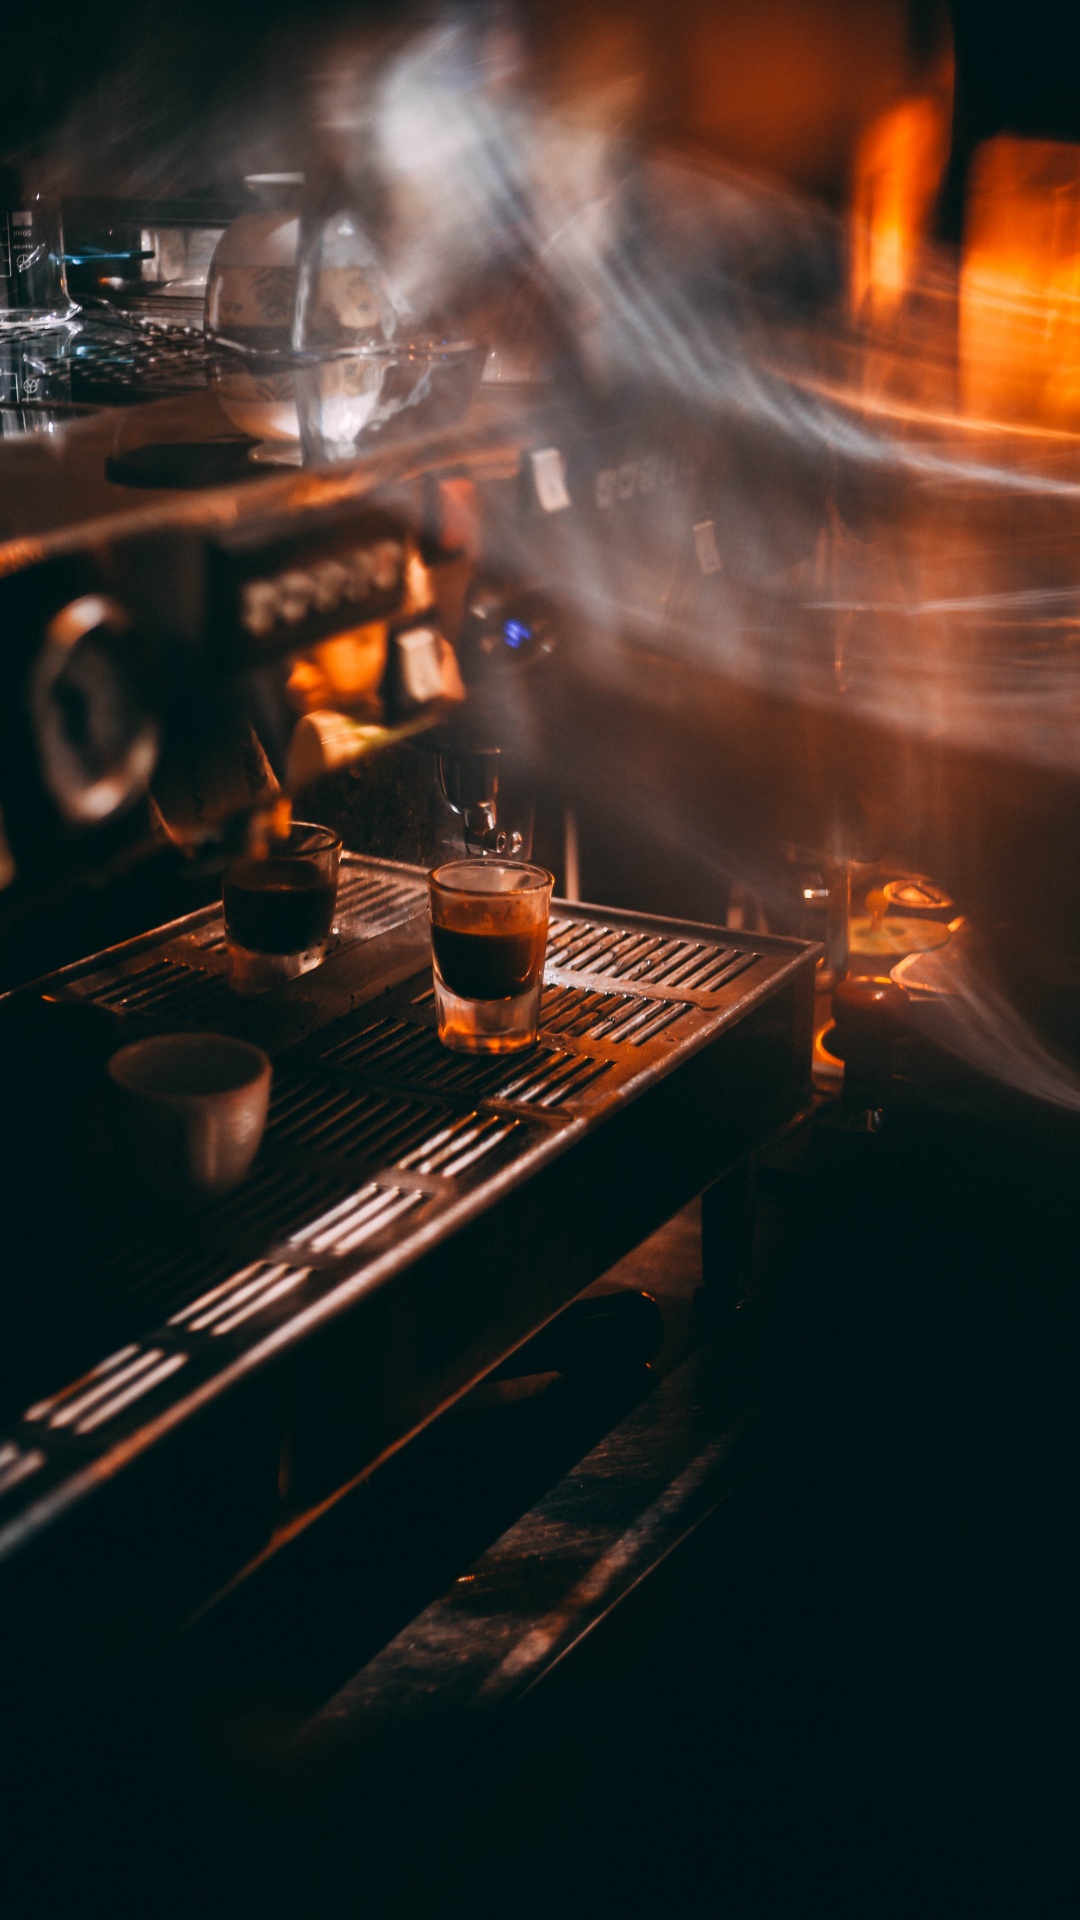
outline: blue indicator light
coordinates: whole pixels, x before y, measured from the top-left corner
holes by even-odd
[[[527,627],[514,620],[507,620],[504,625],[504,637],[507,644],[515,650],[531,637],[531,630]]]

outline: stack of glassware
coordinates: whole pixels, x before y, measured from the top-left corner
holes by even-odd
[[[54,404],[71,400],[69,348],[79,310],[68,293],[59,202],[48,194],[29,191],[11,169],[0,170],[0,433],[23,432],[51,426]]]
[[[258,441],[252,457],[280,464],[318,464],[353,459],[390,439],[453,424],[467,409],[484,367],[486,346],[431,329],[410,329],[395,309],[369,229],[353,195],[338,182],[309,190],[302,175],[251,175],[246,183],[257,203],[229,226],[214,255],[207,286],[206,323],[214,392],[231,422]]]

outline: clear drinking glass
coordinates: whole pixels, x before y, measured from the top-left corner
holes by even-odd
[[[434,984],[439,1037],[444,1045],[456,1051],[495,1054],[520,1050],[536,1042],[553,875],[536,866],[490,858],[449,862],[429,875]]]
[[[287,835],[270,840],[265,854],[252,854],[233,864],[224,874],[222,891],[231,983],[236,991],[249,994],[264,991],[318,967],[324,957],[333,922],[342,841],[331,830],[311,823],[294,822]]]
[[[63,325],[80,311],[68,294],[60,205],[54,195],[23,193],[15,207],[0,207],[0,329],[47,328]]]
[[[232,424],[263,443],[251,456],[258,462],[299,463],[299,438],[292,344],[303,178],[301,174],[263,174],[244,177],[254,204],[237,217],[223,233],[211,261],[206,288],[205,320],[211,389]]]
[[[310,355],[296,365],[295,386],[301,443],[306,463],[320,464],[354,459],[380,442],[405,434],[425,432],[455,424],[468,409],[482,372],[488,348],[469,341],[403,341],[377,343],[349,353]]]
[[[354,460],[381,441],[452,425],[466,412],[482,373],[488,349],[474,341],[400,332],[401,322],[368,221],[343,188],[318,211],[316,198],[301,217],[293,333],[296,406],[304,465]]]

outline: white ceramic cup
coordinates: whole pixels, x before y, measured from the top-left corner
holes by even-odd
[[[115,1088],[119,1143],[134,1176],[159,1195],[179,1199],[225,1193],[244,1177],[255,1158],[266,1124],[272,1073],[270,1060],[262,1050],[245,1041],[210,1033],[182,1033],[146,1039],[124,1047],[110,1059],[107,1070]]]

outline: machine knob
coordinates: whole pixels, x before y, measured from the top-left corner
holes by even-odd
[[[91,826],[107,820],[146,790],[158,758],[159,728],[139,698],[133,666],[130,621],[117,601],[99,594],[85,594],[68,603],[50,619],[31,678],[31,704],[43,781],[63,818],[74,825]]]

